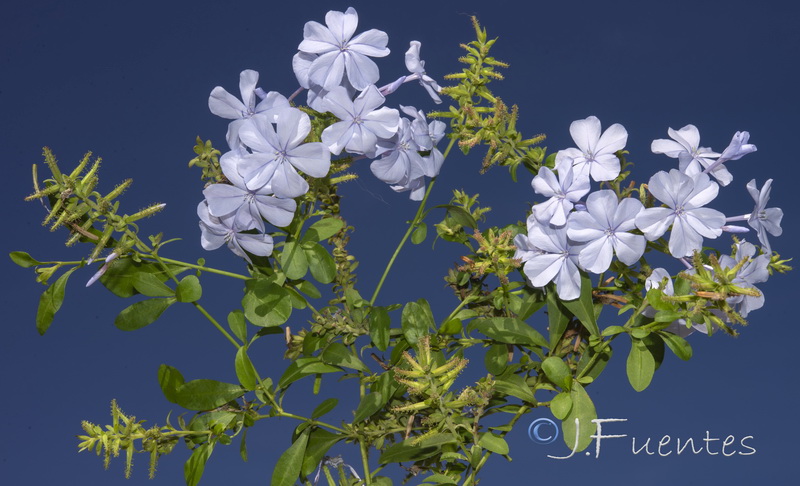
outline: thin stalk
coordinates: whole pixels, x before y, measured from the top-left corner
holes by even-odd
[[[361,454],[362,462],[364,473],[364,479],[365,485],[372,485],[372,478],[369,467],[368,458],[368,451],[363,439],[359,439],[359,445]]]
[[[395,261],[401,250],[413,231],[422,220],[425,211],[425,205],[432,189],[435,184],[436,178],[432,178],[427,188],[424,196],[413,219],[410,224],[406,232],[400,241],[389,261],[370,300],[370,305],[374,305],[386,278]],[[456,142],[456,138],[452,138],[442,157],[446,159],[450,151]]]
[[[251,277],[226,271],[213,268],[209,267],[202,266],[168,258],[159,257],[162,261],[175,264],[189,268],[195,269],[210,273],[213,273],[226,276],[243,280],[249,280]]]

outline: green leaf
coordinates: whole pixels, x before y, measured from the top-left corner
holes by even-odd
[[[507,367],[508,357],[508,349],[506,344],[492,344],[486,352],[484,359],[486,370],[494,375],[499,375],[503,373]]]
[[[195,302],[201,298],[202,294],[202,289],[198,277],[194,275],[188,275],[181,279],[176,289],[176,296],[179,302],[184,302],[188,303]]]
[[[692,357],[693,352],[691,346],[687,340],[677,335],[664,331],[660,331],[659,334],[663,339],[666,344],[675,355],[682,360],[687,361]]]
[[[328,217],[320,220],[311,225],[302,238],[301,242],[317,242],[325,240],[333,236],[341,230],[345,223],[341,219],[334,217]]]
[[[571,316],[558,299],[555,291],[554,286],[550,286],[546,296],[549,327],[549,349],[555,350],[561,340],[569,322]]]
[[[29,268],[38,265],[43,264],[31,257],[28,253],[20,251],[15,251],[9,253],[10,258],[14,263],[23,268]]]
[[[241,346],[238,350],[235,359],[235,369],[237,377],[244,388],[248,390],[255,390],[258,383],[257,373],[248,355],[246,346]]]
[[[237,310],[229,312],[227,319],[228,325],[231,330],[237,338],[238,338],[243,342],[245,342],[247,338],[247,332],[245,319],[244,315],[241,310]]]
[[[310,433],[308,428],[302,432],[292,444],[280,457],[273,471],[270,485],[274,486],[293,486],[297,481],[301,471]]]
[[[373,479],[372,484],[374,486],[393,486],[393,482],[392,482],[391,478],[381,476],[377,476]]]
[[[204,472],[204,467],[213,451],[214,442],[206,442],[196,447],[189,458],[184,465],[184,475],[187,486],[196,486],[199,482]]]
[[[280,256],[280,263],[288,279],[296,280],[303,278],[306,274],[308,270],[308,263],[306,253],[302,251],[299,242],[293,241],[286,241]]]
[[[562,359],[554,356],[546,358],[542,363],[542,368],[548,378],[552,382],[566,391],[570,390],[572,382],[572,372]]]
[[[439,205],[434,207],[447,209],[446,218],[449,218],[456,223],[464,227],[475,229],[477,228],[477,223],[473,216],[467,211],[461,207],[447,204],[449,205]]]
[[[551,411],[555,417],[561,420],[565,419],[568,415],[572,408],[572,401],[570,393],[567,390],[558,394],[551,400],[550,405]]]
[[[324,350],[321,356],[322,360],[330,364],[349,368],[368,373],[371,371],[361,360],[348,350],[348,349],[344,344],[337,342],[333,342]]]
[[[663,291],[658,288],[653,288],[648,291],[646,296],[647,300],[651,307],[652,307],[658,311],[675,311],[676,307],[675,303],[667,301],[662,297],[664,296]]]
[[[149,297],[171,297],[175,295],[175,291],[165,284],[165,283],[153,273],[140,272],[133,274],[131,281],[134,288],[137,292]]]
[[[287,321],[292,311],[291,299],[287,291],[282,287],[265,279],[251,279],[246,282],[246,288],[242,303],[245,317],[255,325],[264,327],[277,326]]]
[[[128,298],[139,293],[134,286],[134,280],[138,273],[149,273],[154,275],[162,282],[166,281],[169,277],[167,274],[159,265],[145,261],[136,262],[131,258],[123,258],[115,260],[105,273],[99,280],[106,288],[116,295],[123,298]],[[167,267],[173,275],[177,275],[188,268],[177,265],[169,265],[168,263]]]
[[[509,451],[509,447],[506,441],[498,435],[488,432],[480,433],[478,444],[485,449],[498,454],[506,455]]]
[[[212,410],[223,405],[228,402],[236,399],[244,394],[246,390],[237,384],[226,383],[208,379],[199,379],[187,382],[178,388],[175,396],[177,404],[189,410],[202,411]]]
[[[425,239],[427,235],[427,226],[425,222],[420,222],[414,230],[411,236],[411,240],[413,244],[418,244],[422,243]]]
[[[497,341],[510,344],[520,344],[530,346],[548,347],[548,344],[544,337],[529,325],[520,319],[514,318],[495,317],[491,318],[474,319],[468,326],[467,330],[476,330]]]
[[[404,462],[409,461],[414,462],[428,458],[433,456],[439,452],[440,448],[436,446],[422,447],[411,445],[405,442],[401,442],[393,445],[384,450],[379,459],[379,464],[386,464],[396,462]]]
[[[319,404],[314,410],[311,415],[311,418],[314,419],[318,418],[326,414],[335,408],[338,403],[338,399],[334,398],[328,398]]]
[[[625,332],[628,330],[625,327],[616,325],[612,325],[604,329],[601,335],[603,337],[607,337]]]
[[[497,377],[495,383],[496,390],[502,393],[516,397],[528,402],[536,402],[533,393],[522,376],[514,374],[507,374],[509,375]]]
[[[684,317],[682,313],[680,312],[668,310],[663,310],[657,312],[654,319],[655,322],[666,322],[670,323],[680,319]]]
[[[691,282],[688,280],[680,277],[676,277],[674,281],[674,295],[687,295],[691,293]]]
[[[531,289],[527,287],[521,290],[524,298],[513,296],[509,304],[509,308],[516,314],[519,319],[526,320],[537,311],[545,305],[544,294],[539,290]]]
[[[440,335],[452,335],[459,334],[463,329],[463,325],[461,320],[457,318],[453,318],[441,324],[438,333]]]
[[[314,472],[330,448],[337,442],[346,438],[341,435],[332,433],[326,430],[319,428],[315,428],[310,432],[302,464],[301,473],[302,476],[309,476]]]
[[[305,294],[313,299],[321,298],[321,292],[310,282],[304,280],[294,285],[301,292]]]
[[[417,302],[409,302],[404,306],[401,316],[401,328],[406,339],[410,345],[415,346],[420,338],[427,334],[430,328],[434,326],[433,320],[429,318],[428,314]]]
[[[374,307],[370,310],[369,319],[369,326],[370,336],[373,342],[380,351],[386,351],[389,344],[390,330],[390,318],[385,307]]]
[[[655,371],[655,358],[645,343],[641,340],[632,338],[632,344],[630,352],[627,359],[626,369],[628,378],[631,385],[636,391],[641,391],[647,388],[651,381]]]
[[[562,301],[563,305],[578,318],[591,335],[600,336],[600,331],[598,327],[594,311],[594,307],[592,297],[593,286],[589,277],[585,272],[581,271],[581,293],[579,298],[571,301]]]
[[[164,395],[167,400],[173,403],[177,403],[178,390],[184,385],[185,381],[183,376],[177,369],[167,365],[163,364],[159,367],[158,374],[158,381]]]
[[[373,391],[373,392],[365,395],[361,400],[355,412],[353,423],[358,423],[370,417],[375,413],[382,408],[384,404],[388,401],[388,397],[385,399],[382,393]]]
[[[592,436],[596,430],[596,424],[591,421],[597,418],[595,408],[589,396],[580,383],[574,382],[570,392],[570,398],[572,403],[572,407],[567,415],[562,421],[562,429],[565,443],[570,449],[578,452],[582,451],[592,443]],[[579,428],[579,435],[577,433],[575,419],[578,418]],[[577,447],[575,447],[576,435],[577,435]]]
[[[292,383],[306,376],[313,375],[320,373],[326,373],[342,371],[341,368],[324,363],[317,357],[311,357],[307,358],[298,358],[289,365],[279,381],[278,386],[281,388],[286,388]]]
[[[70,275],[78,268],[77,266],[68,270],[62,275],[49,287],[44,291],[40,297],[36,319],[36,328],[40,335],[44,335],[52,323],[55,315],[60,308],[63,302],[65,294],[65,288]]]
[[[141,301],[134,304],[121,311],[115,319],[114,325],[120,330],[129,331],[140,329],[152,323],[159,318],[162,313],[171,305],[177,301],[173,296],[169,298],[154,298]]]
[[[332,282],[336,274],[336,264],[329,252],[324,247],[317,243],[305,243],[303,246],[303,252],[305,253],[312,276],[319,282],[325,284]]]
[[[589,347],[579,361],[576,372],[578,374],[582,374],[595,380],[605,368],[609,361],[612,354],[612,349],[608,347],[596,358],[589,369],[584,374],[584,370],[592,361],[597,352],[594,348]]]

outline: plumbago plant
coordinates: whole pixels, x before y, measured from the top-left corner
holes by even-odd
[[[289,97],[259,89],[256,71],[241,72],[240,99],[218,86],[209,95],[210,112],[230,120],[225,154],[199,138],[190,165],[201,168],[205,198],[198,206],[202,246],[209,251],[226,245],[244,264],[239,274],[169,258],[162,234],[141,238],[137,222],[164,209],[159,203],[132,214],[123,214],[117,199],[130,184],[127,180],[105,195],[97,191],[99,161],[87,154],[73,171],[63,173],[50,149],[43,150],[50,177],[40,183],[35,164],[33,198],[50,205],[44,224],[70,231],[67,244],[84,243],[92,248],[85,260],[39,262],[23,251],[10,254],[14,263],[35,269],[37,280],[45,285],[35,322],[43,335],[62,303],[68,278],[81,267],[96,268],[86,286],[98,281],[116,296],[138,299],[115,318],[116,327],[131,331],[152,324],[171,305],[193,306],[232,346],[237,383],[185,378],[174,366],[162,365],[157,376],[166,400],[195,414],[148,428],[112,401],[110,426],[84,422],[79,447],[110,459],[124,452],[128,476],[134,454],[147,454],[152,477],[158,460],[182,441],[192,452],[184,467],[187,485],[197,484],[214,449],[238,439],[245,460],[247,430],[278,416],[297,419],[297,425],[272,474],[272,485],[317,484],[323,475],[328,484],[391,485],[383,469],[400,468],[427,484],[477,485],[479,473],[493,454],[511,458],[505,435],[530,410],[547,406],[562,423],[568,447],[581,451],[591,443],[596,412],[587,391],[613,356],[613,343],[621,336],[633,342],[626,360],[628,380],[640,392],[649,385],[668,348],[684,361],[693,355],[687,338],[691,332],[736,334],[735,327],[765,302],[756,285],[789,268],[771,246],[767,235],[780,236],[781,209],[768,207],[772,180],[746,184],[755,206],[733,218],[707,206],[732,179],[728,164],[755,150],[747,132],[737,132],[721,154],[700,146],[698,129],[690,124],[652,143],[652,151],[678,160],[678,168],[657,172],[645,183],[632,182],[625,127],[615,123],[603,131],[596,116],[576,121],[569,127],[576,146],[548,154],[539,144],[545,136],[524,137],[517,129],[518,108],[510,108],[488,88],[506,65],[488,54],[495,43],[473,18],[476,39],[464,46],[463,71],[445,77],[457,84],[443,89],[426,73],[419,42],[412,41],[404,59],[410,74],[378,88],[379,71],[371,57],[388,56],[386,33],[373,29],[355,35],[359,18],[353,9],[327,12],[324,24],[308,21],[292,65],[301,87]],[[338,191],[367,159],[375,176],[420,204],[372,294],[363,293],[356,278],[357,260],[347,251],[352,230]],[[521,166],[533,174],[532,189],[543,198],[527,215],[513,215],[505,227],[487,227],[477,196],[456,190],[448,203],[430,207],[427,202],[444,161],[456,145],[464,154],[485,147],[482,172],[496,165],[508,167],[514,181]],[[455,297],[451,313],[434,317],[428,301],[394,302],[379,292],[406,242],[423,243],[433,217],[437,238],[460,246],[463,262],[444,277]],[[316,395],[322,380],[355,379],[361,396],[355,411],[341,411],[339,422],[323,418],[337,406],[336,398],[322,399],[308,417],[286,410],[284,400],[300,381],[312,383]],[[222,320],[203,308],[201,279],[222,276],[241,281],[243,297]],[[383,107],[388,95],[412,80],[421,83],[436,104],[449,97],[450,108],[427,114],[415,107]],[[268,375],[254,366],[249,355],[266,351],[254,345],[264,337],[270,352],[283,348],[288,365],[281,374]],[[467,365],[467,348],[481,351],[475,383],[453,386]],[[647,262],[660,253],[669,256],[675,268],[655,268]],[[325,455],[338,442],[353,444],[346,458]],[[712,249],[724,232],[741,235]]]

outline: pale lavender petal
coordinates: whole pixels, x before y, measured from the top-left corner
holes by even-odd
[[[648,208],[639,213],[634,221],[636,225],[645,235],[648,240],[652,241],[657,239],[665,233],[675,218],[674,211],[668,208]]]
[[[593,273],[599,274],[605,271],[609,268],[613,255],[613,246],[610,237],[601,237],[586,245],[581,251],[579,255],[579,262],[585,269]]]
[[[645,237],[641,235],[636,235],[624,232],[619,232],[615,234],[616,238],[613,245],[615,253],[620,261],[627,265],[632,265],[640,259],[644,252],[646,245]]]
[[[583,120],[577,120],[572,122],[570,126],[570,133],[577,146],[583,153],[594,152],[595,146],[601,135],[601,124],[598,118],[594,116],[590,116]]]
[[[624,148],[627,142],[628,134],[625,128],[621,124],[615,123],[606,129],[600,137],[596,145],[595,150],[596,153],[606,153],[611,154]]]
[[[320,142],[311,142],[297,146],[287,153],[287,160],[296,168],[313,177],[317,178],[326,177],[330,168],[330,157],[331,153],[326,145]]]
[[[386,47],[388,43],[388,36],[385,32],[375,29],[371,29],[360,34],[353,38],[349,43],[351,50],[367,56],[378,57],[386,57],[391,51]]]
[[[218,86],[213,89],[209,97],[208,104],[210,111],[214,114],[223,118],[230,119],[237,119],[242,118],[243,114],[247,112],[247,110],[243,103],[237,98],[229,93],[223,88]]]
[[[358,52],[349,52],[345,57],[345,67],[348,79],[354,88],[362,90],[377,82],[379,78],[379,70],[376,63],[364,55]]]
[[[526,262],[523,268],[524,273],[529,279],[532,285],[536,287],[545,287],[561,270],[565,257],[559,254],[549,253],[545,253],[536,255]]]
[[[304,27],[304,40],[298,45],[298,50],[312,54],[322,54],[338,48],[338,41],[329,29],[316,21],[308,21]]]

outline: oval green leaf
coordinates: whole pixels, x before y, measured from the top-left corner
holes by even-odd
[[[15,251],[9,253],[10,258],[14,263],[23,268],[29,268],[33,266],[40,265],[41,263],[30,256],[28,253],[20,251]]]
[[[291,299],[288,293],[283,287],[264,279],[247,280],[245,294],[242,300],[242,305],[245,317],[255,325],[264,327],[277,326],[286,322],[291,315],[292,310]]]
[[[131,331],[140,329],[152,323],[159,318],[162,313],[177,300],[174,297],[168,298],[154,298],[141,301],[134,304],[121,311],[115,319],[114,323],[117,328],[124,331]]]
[[[336,266],[335,262],[327,249],[317,243],[305,243],[303,246],[303,251],[307,259],[309,268],[313,277],[319,282],[325,284],[332,282],[336,274]]]
[[[187,382],[178,388],[175,396],[177,404],[189,410],[202,411],[212,410],[223,405],[228,402],[236,399],[244,394],[246,390],[237,384],[226,383],[208,379],[199,379]]]
[[[271,486],[293,486],[297,481],[300,475],[310,432],[309,429],[305,429],[285,452],[280,457],[273,471],[271,482]]]
[[[188,303],[195,302],[201,298],[202,294],[202,289],[198,277],[194,275],[188,275],[181,279],[176,289],[176,296],[178,301]]]
[[[68,270],[56,280],[57,281],[45,290],[40,297],[36,318],[36,328],[40,335],[43,335],[49,328],[53,320],[55,315],[60,308],[63,302],[65,294],[65,287],[70,275],[78,268],[77,266]]]
[[[344,344],[337,342],[333,342],[324,350],[321,356],[322,360],[329,364],[355,369],[363,372],[370,373],[369,369],[361,360],[348,350],[348,349]]]
[[[388,311],[383,307],[374,307],[370,310],[369,319],[369,326],[370,336],[373,342],[380,351],[384,351],[388,348],[389,342],[390,316],[389,318]]]
[[[254,390],[258,383],[257,373],[248,355],[246,346],[243,346],[238,349],[235,359],[235,369],[237,377],[244,388],[248,390]]]
[[[154,273],[138,272],[133,274],[131,280],[133,286],[136,291],[148,297],[170,297],[175,295],[175,291],[168,286],[158,277]]]

